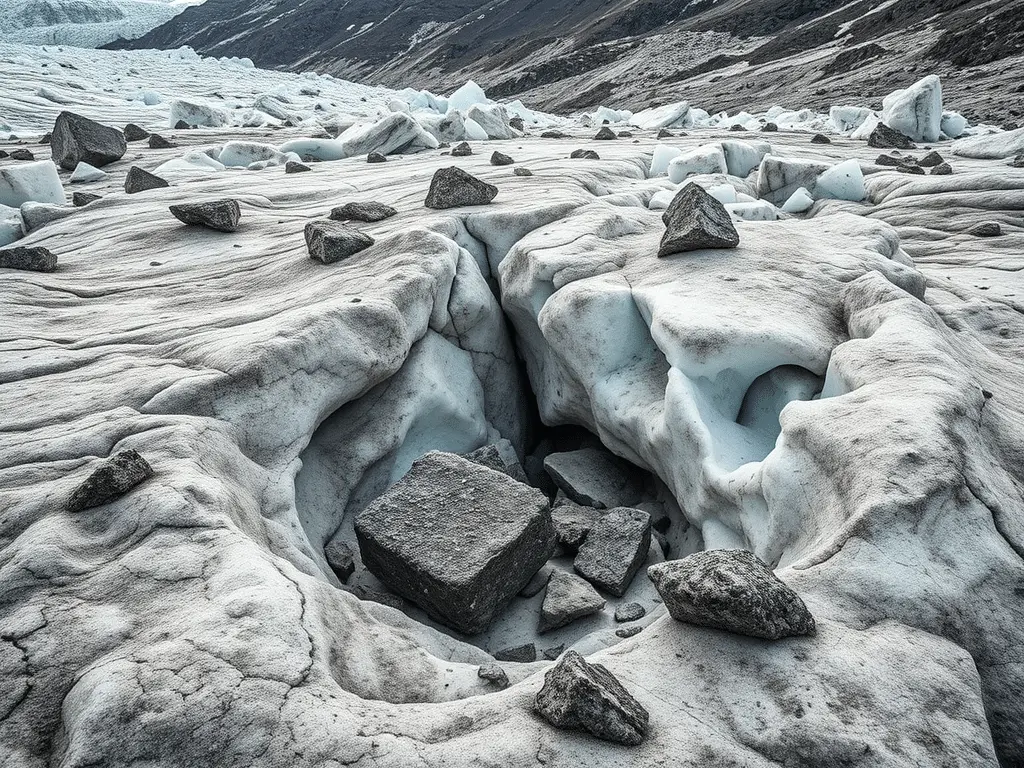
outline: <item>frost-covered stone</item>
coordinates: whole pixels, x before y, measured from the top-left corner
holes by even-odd
[[[355,526],[364,565],[392,590],[422,607],[431,617],[467,635],[482,632],[552,554],[555,544],[547,500],[539,491],[455,454],[432,452],[418,459],[404,477],[357,515]]]
[[[65,203],[65,194],[55,165],[48,160],[21,165],[0,167],[0,205],[16,208],[29,201],[45,203],[60,204]]]
[[[646,559],[650,548],[651,526],[649,514],[637,509],[620,507],[605,512],[595,523],[581,546],[573,564],[575,571],[596,586],[618,597],[623,596]]]
[[[54,162],[68,170],[74,170],[79,163],[83,162],[98,168],[120,159],[125,154],[127,147],[124,135],[121,131],[74,113],[65,111],[57,116],[52,132],[50,145]]]
[[[47,249],[39,246],[16,246],[0,248],[0,269],[11,269],[44,272],[53,272],[57,267],[57,256]]]
[[[237,201],[231,198],[207,202],[176,204],[169,207],[171,213],[180,221],[187,225],[203,226],[210,229],[225,232],[236,232],[241,215],[241,210]]]
[[[679,560],[656,564],[648,567],[648,575],[654,583],[670,614],[676,620],[750,636],[774,640],[785,637],[816,634],[815,621],[799,596],[775,575],[769,567],[755,555],[745,550],[707,550]]]
[[[304,231],[305,240],[310,258],[325,264],[330,264],[346,259],[374,245],[374,238],[343,223],[329,220],[307,222]]]
[[[570,159],[576,159],[599,160],[600,158],[596,151],[585,149],[578,149],[570,152]]]
[[[882,120],[884,125],[907,136],[913,141],[933,142],[939,140],[941,135],[942,109],[942,92],[940,80],[936,75],[928,75],[907,88],[892,93],[883,100]]]
[[[160,188],[169,187],[169,183],[164,179],[137,166],[132,166],[127,173],[124,184],[125,191],[129,194],[133,194],[144,191]]]
[[[739,235],[728,212],[721,202],[710,195],[698,184],[686,184],[675,197],[662,215],[667,228],[659,245],[658,256],[662,257],[677,253],[712,248],[735,248],[739,243]]]
[[[578,619],[600,611],[605,606],[605,601],[595,589],[586,581],[573,574],[556,569],[548,580],[544,599],[542,603],[538,632],[542,633],[565,626]]]
[[[72,493],[66,504],[66,509],[70,512],[78,512],[108,503],[124,495],[153,475],[153,470],[148,461],[133,449],[124,449],[106,460],[85,479]]]
[[[641,496],[643,489],[635,468],[607,451],[597,448],[590,447],[573,451],[552,453],[545,457],[543,465],[547,473],[568,497],[579,504],[604,509],[635,503]]]
[[[380,202],[374,201],[360,202],[350,202],[332,209],[329,218],[336,221],[356,221],[368,223],[378,222],[397,215],[397,209]]]
[[[459,207],[484,205],[490,203],[498,193],[497,187],[475,177],[457,167],[439,168],[433,175],[425,202],[426,207],[436,209],[445,209]]]
[[[568,651],[553,668],[546,673],[543,687],[537,695],[534,706],[535,710],[550,723],[558,728],[588,732],[597,738],[632,746],[639,745],[645,737],[649,719],[648,712],[603,665],[589,663],[575,651]]]
[[[909,149],[914,147],[913,140],[905,134],[881,122],[874,127],[867,141],[869,146],[877,148],[886,148]]]

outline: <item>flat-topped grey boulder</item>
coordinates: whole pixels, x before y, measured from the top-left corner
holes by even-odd
[[[573,564],[576,571],[595,586],[619,597],[623,596],[648,555],[651,538],[650,514],[641,510],[622,507],[613,509],[603,514],[595,524],[580,547]]]
[[[556,546],[547,499],[537,490],[516,481],[509,476],[453,454],[434,451],[419,458],[405,476],[358,514],[355,527],[363,564],[394,592],[418,604],[434,619],[468,636],[483,631],[549,558]]]
[[[310,258],[328,264],[348,258],[368,248],[375,242],[372,237],[343,223],[329,220],[308,222],[304,231],[305,240]]]
[[[739,235],[729,213],[721,202],[695,183],[688,183],[677,193],[662,216],[666,229],[657,252],[659,257],[681,252],[704,249],[725,249],[738,247]]]
[[[650,714],[603,665],[589,663],[577,652],[570,650],[545,674],[545,683],[535,699],[534,708],[545,720],[560,729],[584,731],[598,738],[631,746],[640,745],[646,734]]]
[[[565,626],[578,619],[601,610],[605,604],[604,598],[586,581],[568,572],[557,569],[550,576],[542,604],[538,632],[542,633]]]
[[[496,651],[493,655],[496,660],[501,661],[520,663],[528,663],[536,661],[537,654],[536,647],[533,643],[528,643],[522,645],[503,649]]]
[[[237,230],[241,212],[238,202],[232,198],[213,201],[195,203],[177,204],[169,207],[171,213],[180,221],[187,225],[194,226],[202,226],[222,232],[233,232]]]
[[[349,543],[340,539],[333,539],[324,548],[324,556],[332,570],[342,583],[346,583],[355,571],[355,560],[353,551]]]
[[[543,464],[544,468],[553,481],[571,500],[583,505],[603,509],[634,504],[639,500],[643,492],[642,480],[639,476],[639,470],[603,448],[590,447],[572,451],[551,453],[544,458]]]
[[[777,577],[771,569],[754,554],[745,550],[709,550],[691,555],[683,559],[651,565],[647,571],[672,617],[680,621],[760,638],[776,640],[784,637],[815,634],[815,622],[799,595]]]
[[[485,205],[491,202],[498,193],[497,187],[477,178],[455,166],[436,170],[434,174],[425,202],[426,207],[436,209],[446,209],[465,206]]]
[[[329,216],[330,220],[341,221],[356,221],[370,223],[381,221],[396,215],[397,209],[383,203],[374,201],[366,202],[352,202],[333,208]]]
[[[132,194],[153,189],[169,187],[169,183],[164,179],[137,166],[132,166],[126,176],[124,187],[126,193]]]
[[[127,149],[127,145],[124,134],[119,130],[74,113],[63,111],[56,118],[50,141],[53,161],[67,170],[73,170],[81,161],[98,168],[116,161],[123,157]]]
[[[505,474],[522,483],[528,484],[528,479],[520,463],[514,447],[507,439],[502,438],[496,442],[481,447],[465,455],[465,458]]]
[[[888,126],[883,123],[879,122],[870,135],[868,139],[868,146],[876,148],[887,148],[910,149],[915,146],[911,138],[900,132]]]
[[[0,269],[14,269],[27,271],[52,272],[57,269],[57,256],[43,246],[14,246],[12,247],[0,248]]]
[[[108,459],[74,490],[65,506],[69,512],[77,512],[108,503],[122,496],[152,476],[153,470],[146,460],[134,448],[120,451]]]

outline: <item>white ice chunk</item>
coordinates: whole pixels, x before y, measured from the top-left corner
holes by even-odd
[[[928,75],[906,89],[891,93],[883,101],[882,119],[885,124],[917,141],[934,142],[940,138],[942,114],[942,95],[940,79],[935,75]]]
[[[70,177],[70,183],[86,182],[99,181],[107,177],[107,173],[85,162],[79,162]]]
[[[819,176],[829,167],[825,164],[809,161],[786,159],[768,155],[762,161],[759,167],[757,182],[757,196],[762,199],[766,199],[776,205],[788,199],[797,188],[802,187],[813,192]]]
[[[669,163],[668,170],[669,179],[674,183],[680,183],[692,174],[727,173],[727,166],[725,156],[720,144],[710,144],[692,150],[672,159]]]
[[[790,196],[782,206],[781,210],[786,213],[801,213],[810,209],[815,201],[806,188],[800,187]]]
[[[472,119],[467,118],[464,120],[465,140],[478,141],[484,141],[488,140],[488,136],[487,132],[479,123]]]
[[[633,113],[628,110],[615,110],[601,105],[591,116],[592,124],[597,125],[601,125],[606,122],[611,123],[629,122],[633,118]]]
[[[731,175],[744,178],[753,170],[758,167],[762,159],[771,152],[771,146],[765,142],[758,142],[754,143],[729,140],[720,142],[726,160],[727,172]]]
[[[865,119],[849,136],[853,139],[866,141],[877,126],[881,121],[880,117],[875,113],[871,112]]]
[[[941,131],[947,138],[956,139],[963,135],[968,126],[968,120],[958,112],[943,112],[940,127]]]
[[[841,105],[831,106],[829,113],[830,120],[836,131],[844,134],[853,131],[859,127],[874,113],[871,109],[864,107]]]
[[[519,135],[509,124],[509,116],[504,106],[499,104],[488,105],[480,104],[471,107],[467,114],[467,118],[479,124],[485,132],[488,139],[495,140],[512,139]]]
[[[22,229],[20,213],[18,208],[8,206],[0,204],[0,246],[9,245],[22,237]]]
[[[457,109],[466,112],[473,106],[477,104],[487,104],[491,102],[486,96],[484,90],[473,81],[471,79],[448,97],[447,104],[448,111]]]
[[[738,202],[736,189],[732,186],[728,184],[719,184],[706,189],[707,193],[724,204],[732,204]]]
[[[670,161],[682,154],[682,149],[659,143],[654,148],[650,170],[650,176],[658,176],[667,174]]]
[[[645,130],[657,130],[676,127],[683,128],[692,126],[693,120],[688,102],[681,101],[641,111],[634,114],[630,120],[631,124]]]
[[[256,162],[264,162],[274,165],[281,165],[291,160],[299,159],[295,152],[283,152],[271,145],[256,142],[240,141],[231,141],[224,145],[216,159],[225,167],[247,167]]]
[[[661,190],[654,194],[648,204],[649,210],[663,210],[667,208],[677,193],[676,189]]]
[[[371,125],[355,125],[338,137],[346,157],[365,155],[371,152],[378,152],[385,155],[438,147],[438,141],[429,133],[412,117],[403,113],[392,113]]]
[[[278,147],[278,151],[285,153],[294,153],[300,157],[310,157],[320,161],[334,161],[346,158],[343,144],[340,140],[330,139],[301,138],[288,141]]]
[[[726,203],[724,207],[735,218],[751,221],[775,221],[778,217],[778,210],[770,202],[763,200],[758,200],[753,202],[742,202]]]
[[[224,165],[204,152],[200,151],[190,151],[181,157],[166,162],[157,167],[153,172],[157,175],[163,175],[178,172],[214,172],[226,170]]]
[[[24,203],[29,201],[59,204],[66,202],[63,188],[55,165],[49,160],[35,162],[21,163],[0,168],[0,205],[18,208]]]
[[[815,197],[819,199],[834,199],[858,202],[864,199],[866,195],[864,184],[864,179],[859,162],[853,158],[839,163],[828,169],[819,176],[814,190]]]
[[[210,105],[200,104],[181,100],[177,100],[171,103],[169,125],[173,128],[180,120],[192,126],[221,127],[229,124],[230,118],[226,111]]]
[[[1024,128],[1019,128],[1014,130],[972,137],[958,140],[953,146],[953,153],[960,156],[981,159],[1000,159],[1015,156],[1024,152]]]

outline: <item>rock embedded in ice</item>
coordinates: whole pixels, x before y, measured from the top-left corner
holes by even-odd
[[[781,207],[782,212],[793,214],[802,213],[810,209],[814,203],[814,199],[804,186],[796,189]]]
[[[107,173],[83,161],[78,164],[68,180],[72,183],[78,183],[100,181],[108,177]]]
[[[348,542],[340,539],[333,539],[324,548],[324,555],[328,564],[341,583],[345,584],[355,571],[355,558],[351,547]]]
[[[599,160],[600,158],[596,151],[585,149],[578,149],[571,152],[570,159],[578,159]]]
[[[479,678],[485,680],[501,689],[507,688],[509,684],[508,676],[503,669],[497,664],[487,664],[479,667],[477,674]]]
[[[514,160],[509,156],[498,151],[494,151],[491,156],[490,160],[490,164],[496,166],[505,166],[513,164]]]
[[[526,177],[533,176],[533,172],[527,168],[520,166],[514,169],[513,172],[515,176]]]
[[[528,643],[519,646],[511,647],[500,650],[494,653],[493,656],[496,660],[501,661],[521,663],[530,663],[536,661],[537,653],[534,643]]]
[[[383,163],[387,162],[387,158],[382,154],[378,152],[374,151],[367,154],[367,163],[372,164],[376,164]]]
[[[9,155],[10,159],[18,161],[35,161],[35,156],[31,151],[25,148],[19,148],[12,151]]]
[[[630,505],[637,502],[643,493],[642,481],[638,476],[638,470],[608,451],[600,448],[589,447],[572,451],[550,453],[544,458],[543,465],[547,473],[559,488],[572,500],[579,504],[601,509]]]
[[[831,140],[826,136],[822,134],[818,133],[813,135],[810,141],[814,144],[831,144]]]
[[[561,570],[555,569],[547,583],[545,595],[542,603],[538,631],[542,633],[565,626],[580,618],[600,611],[605,606],[605,601],[591,584],[575,575]]]
[[[48,203],[26,202],[20,208],[20,213],[23,229],[26,234],[33,232],[50,223],[71,215],[76,212],[75,208],[64,205],[57,205]]]
[[[13,247],[0,248],[0,269],[11,269],[42,272],[54,272],[57,267],[57,256],[47,249],[39,246],[17,246]]]
[[[505,474],[521,483],[528,484],[528,480],[514,448],[509,440],[503,438],[495,442],[481,447],[465,455],[464,458]]]
[[[67,170],[73,170],[81,161],[98,168],[111,163],[123,157],[127,149],[124,134],[119,130],[74,113],[63,111],[56,118],[51,137],[52,160]]]
[[[343,223],[329,220],[321,220],[307,223],[304,231],[309,257],[325,264],[331,264],[350,257],[372,246],[375,241],[371,236],[350,227]]]
[[[169,183],[164,179],[137,166],[132,166],[127,173],[124,184],[124,188],[127,194],[133,194],[144,191],[160,188],[169,187]]]
[[[127,143],[135,142],[145,140],[150,137],[150,133],[134,123],[127,123],[123,131],[123,135]]]
[[[174,143],[162,136],[154,133],[149,136],[148,145],[150,149],[168,149],[177,147],[177,144]]]
[[[892,93],[883,100],[882,123],[907,136],[913,141],[935,142],[941,137],[942,107],[942,93],[940,79],[935,75],[928,75],[907,88]]]
[[[1002,234],[1001,226],[998,222],[988,221],[976,224],[966,229],[965,234],[971,235],[977,237],[996,237]]]
[[[784,159],[769,154],[762,161],[759,167],[756,188],[757,197],[779,205],[790,198],[793,193],[801,187],[813,194],[819,176],[829,168],[826,164],[810,161]]]
[[[709,194],[697,184],[686,184],[674,198],[662,216],[667,228],[661,240],[657,256],[662,257],[677,253],[706,249],[726,249],[738,247],[739,236],[731,217],[722,203]]]
[[[451,156],[456,157],[460,157],[469,156],[473,154],[471,146],[466,142],[462,142],[451,149]]]
[[[72,493],[65,507],[70,512],[78,512],[108,503],[124,495],[153,475],[153,470],[149,463],[134,449],[126,449],[119,452],[105,461],[86,478]]]
[[[27,201],[60,204],[65,203],[65,194],[55,165],[50,161],[39,161],[23,165],[0,167],[0,205],[17,208]]]
[[[929,152],[917,162],[920,165],[928,168],[937,166],[945,161],[938,152],[933,150]]]
[[[308,172],[311,171],[311,167],[301,162],[291,161],[285,162],[285,173],[288,174]]]
[[[868,146],[876,148],[886,148],[909,149],[913,148],[914,144],[910,137],[892,128],[881,122],[875,126],[868,139]]]
[[[593,526],[580,548],[573,564],[575,571],[596,586],[618,597],[624,596],[636,574],[647,558],[651,539],[651,527],[649,514],[641,510],[625,507],[618,507],[604,513]]]
[[[397,209],[383,203],[375,201],[368,201],[364,202],[350,202],[332,209],[328,218],[335,221],[357,221],[367,223],[375,223],[397,215]]]
[[[222,109],[205,104],[201,104],[184,100],[176,100],[171,103],[168,124],[177,129],[186,129],[199,126],[213,128],[222,127],[230,124],[230,115]]]
[[[583,543],[600,516],[600,512],[593,507],[581,505],[566,499],[560,503],[556,502],[551,511],[553,525],[558,543],[562,548],[570,552],[575,553]]]
[[[626,690],[613,674],[600,664],[590,664],[577,652],[570,650],[545,675],[544,683],[535,700],[534,709],[556,728],[588,732],[597,738],[632,746],[641,744],[647,732],[649,715],[645,708]]]
[[[483,631],[554,552],[555,542],[547,499],[535,489],[457,455],[434,451],[418,459],[400,480],[356,515],[355,527],[362,559],[366,568],[396,593],[418,604],[434,619],[468,636]]]
[[[497,187],[475,177],[457,167],[440,168],[434,173],[424,206],[434,209],[447,209],[466,206],[488,205],[495,197],[498,191]]]
[[[621,623],[636,621],[642,618],[646,615],[646,610],[640,603],[634,602],[630,602],[619,605],[616,609],[614,615],[615,621]]]
[[[672,159],[668,164],[667,173],[670,181],[677,184],[681,183],[689,176],[695,174],[723,174],[728,173],[728,167],[723,149],[721,144],[710,144],[683,153]]]
[[[595,140],[612,140],[618,138],[617,134],[612,129],[607,126],[602,126],[593,138]]]
[[[834,199],[858,202],[866,197],[863,174],[858,161],[853,158],[839,163],[824,172],[818,177],[814,191],[815,199]]]
[[[241,215],[241,211],[237,200],[231,199],[223,199],[214,201],[170,205],[169,210],[177,219],[187,225],[194,226],[201,226],[223,232],[236,232]]]
[[[647,571],[672,617],[676,620],[744,635],[773,640],[785,637],[816,634],[815,622],[799,595],[777,577],[769,567],[754,554],[744,549],[700,551],[683,559],[651,565]]]
[[[941,162],[931,168],[930,175],[951,175],[953,171],[952,167],[946,162]]]

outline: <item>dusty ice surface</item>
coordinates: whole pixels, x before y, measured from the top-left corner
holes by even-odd
[[[278,86],[305,111],[324,98],[355,123],[391,113],[389,92],[318,79],[319,96],[300,94],[306,79],[162,54],[47,53],[51,65],[91,85],[60,105],[39,96],[42,60],[0,52],[0,119],[40,134],[63,107],[118,126],[133,120],[181,144],[157,151],[138,143],[99,180],[74,186],[104,196],[20,240],[59,254],[54,274],[4,271],[0,352],[0,759],[11,765],[751,765],[992,765],[1024,756],[1021,641],[1024,537],[1021,363],[1024,169],[951,154],[952,176],[912,176],[872,164],[879,151],[846,137],[812,146],[807,133],[747,134],[709,128],[660,141],[685,152],[733,140],[769,140],[774,157],[828,167],[859,160],[866,201],[833,200],[800,182],[816,200],[806,215],[738,222],[739,248],[654,258],[664,227],[653,196],[680,186],[650,173],[656,131],[635,128],[636,138],[590,143],[594,128],[567,128],[573,139],[518,138],[479,144],[471,157],[454,159],[435,149],[367,165],[364,156],[314,164],[301,174],[179,162],[241,140],[274,146],[311,136],[313,123],[278,129],[279,119],[241,127],[254,99]],[[502,436],[522,450],[530,406],[521,377],[524,369],[544,423],[584,425],[615,453],[652,472],[679,506],[668,505],[676,553],[701,547],[749,547],[801,595],[817,620],[818,636],[766,642],[673,622],[641,574],[625,599],[648,607],[640,635],[616,638],[613,599],[601,612],[538,639],[534,632],[543,594],[518,600],[490,631],[469,641],[440,630],[412,607],[407,614],[342,589],[322,555],[327,539],[351,532],[352,516],[430,448],[465,452]],[[498,649],[536,640],[540,648],[566,643],[609,668],[651,714],[648,738],[631,750],[552,728],[531,711],[547,662],[503,665],[513,685],[500,692],[476,674]],[[376,245],[337,265],[316,264],[306,254],[303,226],[350,200],[385,202],[399,215],[364,227]],[[71,515],[62,507],[101,456],[133,447],[150,461],[155,476],[114,503]],[[435,212],[422,206],[434,170],[454,164],[499,187],[492,205]],[[241,227],[229,234],[182,226],[167,206],[226,197],[242,205]],[[218,129],[167,131],[170,100],[213,101],[222,94],[233,123]],[[162,172],[171,186],[127,196],[121,185],[131,164]],[[760,168],[744,179],[717,173],[687,180],[753,198]],[[140,95],[168,91],[152,105],[103,90],[119,77]],[[492,148],[511,155],[532,177],[487,163]],[[1001,237],[977,238],[964,231],[986,220],[1001,224]],[[567,159],[578,147],[595,148],[601,161]],[[349,587],[380,588],[358,573]]]

